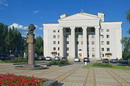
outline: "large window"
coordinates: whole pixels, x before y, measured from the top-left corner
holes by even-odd
[[[101,48],[101,51],[104,51],[104,48]]]
[[[53,44],[56,44],[56,41],[53,41]]]
[[[56,50],[56,47],[53,47],[53,50]]]
[[[110,51],[110,48],[107,48],[107,51]]]
[[[107,41],[107,45],[111,44],[109,43],[111,42]]]
[[[104,41],[101,41],[101,45],[104,45]]]
[[[54,34],[56,31],[57,30],[53,30]]]
[[[92,45],[94,45],[94,41],[92,41]]]
[[[106,38],[109,38],[109,35],[106,35]]]
[[[109,32],[109,29],[106,29],[106,32]]]
[[[56,35],[53,35],[53,38],[56,38]]]

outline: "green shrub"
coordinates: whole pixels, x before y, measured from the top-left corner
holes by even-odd
[[[94,63],[93,66],[98,67],[113,67],[111,64],[107,63]]]
[[[63,65],[68,64],[68,60],[62,60],[58,61],[52,61],[49,63],[47,64],[50,65]]]
[[[23,62],[27,62],[27,59],[19,57],[17,58],[15,58],[10,60],[6,60],[3,62],[14,63],[18,63]]]

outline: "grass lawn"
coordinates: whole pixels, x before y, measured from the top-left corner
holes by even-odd
[[[88,67],[101,68],[107,68],[116,69],[129,70],[130,70],[130,65],[129,67],[128,65],[129,68],[126,68],[126,66],[124,66],[112,65],[112,67],[108,67],[98,66],[91,64],[89,64],[83,67]]]

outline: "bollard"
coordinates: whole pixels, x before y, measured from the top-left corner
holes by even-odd
[[[85,62],[85,65],[87,65],[87,62]]]

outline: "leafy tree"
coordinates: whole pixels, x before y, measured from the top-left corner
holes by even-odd
[[[7,54],[22,55],[23,54],[25,46],[24,47],[25,42],[23,36],[22,38],[21,33],[17,30],[18,29],[13,27],[8,29],[8,26],[1,23],[0,24],[0,54]]]
[[[39,55],[43,55],[43,41],[42,37],[38,36],[36,39],[35,46],[35,52]]]

